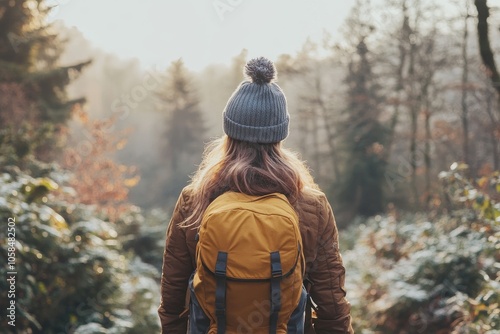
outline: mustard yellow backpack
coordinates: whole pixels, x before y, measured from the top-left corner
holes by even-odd
[[[191,295],[189,333],[219,333],[258,333],[303,333],[306,293],[303,287],[304,261],[297,214],[284,195],[275,193],[263,196],[251,196],[234,192],[227,192],[214,200],[205,211],[200,227],[196,252],[196,269],[190,280]]]

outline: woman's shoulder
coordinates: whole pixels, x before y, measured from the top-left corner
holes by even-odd
[[[300,211],[304,213],[318,215],[324,208],[328,206],[329,202],[324,192],[318,189],[316,189],[307,187],[303,189],[303,190],[298,200],[298,206]]]
[[[299,198],[299,202],[306,204],[316,205],[321,204],[328,201],[327,197],[324,192],[319,189],[309,187],[305,187],[302,192],[300,197]]]
[[[184,216],[189,212],[191,211],[193,200],[194,192],[193,188],[189,185],[185,187],[184,187],[180,193],[177,203],[177,205],[178,209],[182,212]]]

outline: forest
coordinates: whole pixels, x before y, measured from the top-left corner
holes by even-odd
[[[500,334],[500,3],[490,0],[383,0],[377,6],[368,0],[356,0],[340,29],[340,38],[325,30],[321,39],[306,39],[297,53],[283,53],[274,60],[280,85],[287,94],[291,132],[284,145],[298,152],[331,202],[339,229],[340,247],[346,270],[346,289],[356,333],[411,334],[421,333]],[[75,28],[49,19],[54,7],[46,0],[0,0],[0,222],[0,310],[0,332],[31,334],[159,333],[160,276],[166,231],[175,202],[200,162],[205,144],[222,135],[222,111],[233,90],[244,79],[242,68],[250,56],[245,48],[228,63],[211,64],[195,72],[180,57],[167,67],[146,69],[135,59],[126,59],[96,48]],[[15,282],[7,280],[15,271]]]

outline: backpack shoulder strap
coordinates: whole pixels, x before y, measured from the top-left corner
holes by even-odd
[[[217,333],[225,333],[226,327],[226,280],[227,278],[226,273],[228,253],[220,251],[218,253],[216,265],[215,270],[216,283],[215,300],[215,311],[217,319]]]
[[[270,326],[270,333],[276,333],[277,329],[278,316],[281,309],[281,292],[280,285],[282,277],[282,268],[281,264],[280,255],[278,251],[270,253],[271,263],[271,280],[270,284],[271,288],[271,303]]]

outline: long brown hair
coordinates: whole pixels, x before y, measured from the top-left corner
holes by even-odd
[[[227,191],[234,191],[252,195],[262,195],[275,192],[285,194],[293,206],[304,191],[320,189],[314,181],[305,163],[300,160],[295,153],[283,147],[281,143],[267,144],[259,144],[236,140],[225,135],[211,142],[206,149],[201,163],[197,171],[192,178],[190,186],[192,193],[192,214],[180,224],[184,227],[199,227],[203,213],[212,200]]]

